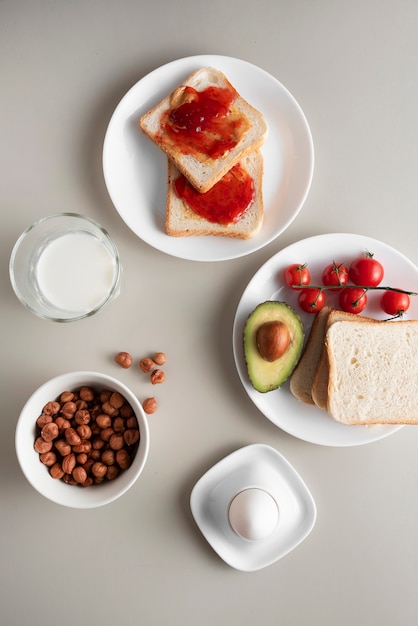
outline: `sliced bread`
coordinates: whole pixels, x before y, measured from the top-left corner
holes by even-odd
[[[315,404],[312,395],[312,385],[321,356],[324,344],[326,323],[329,316],[333,309],[329,306],[324,306],[316,315],[309,334],[303,354],[290,379],[290,392],[299,400],[307,404]]]
[[[168,184],[166,206],[166,220],[165,227],[168,235],[177,237],[200,236],[206,236],[211,235],[247,239],[253,237],[260,229],[263,223],[264,213],[262,184],[263,170],[263,158],[260,151],[255,151],[243,158],[241,164],[252,178],[254,185],[254,200],[237,221],[225,225],[211,221],[201,216],[188,206],[185,201],[178,196],[175,189],[175,181],[181,174],[172,161],[168,160]],[[210,189],[208,193],[213,193]]]
[[[328,361],[328,356],[325,344],[325,339],[327,331],[332,324],[338,321],[351,320],[359,323],[370,322],[376,322],[376,320],[368,317],[341,311],[336,309],[332,309],[326,319],[323,331],[322,346],[318,363],[311,386],[311,395],[314,404],[325,410],[327,409],[328,391],[329,366]]]
[[[262,114],[248,103],[234,88],[223,73],[215,68],[206,67],[198,70],[192,74],[173,92],[140,118],[140,128],[157,146],[163,150],[196,189],[201,192],[207,191],[231,168],[247,154],[259,148],[264,143],[267,132],[267,124]],[[232,101],[224,118],[230,118],[237,142],[218,158],[210,158],[207,154],[196,151],[195,147],[186,148],[183,141],[176,139],[176,133],[168,132],[166,124],[171,114],[193,97],[193,90],[200,93],[211,87],[232,91]],[[221,144],[224,140],[224,136],[211,133],[211,139]],[[197,126],[195,134],[200,136],[206,131]],[[203,121],[208,115],[203,109],[200,114]],[[180,138],[181,127],[177,133]]]
[[[334,322],[327,331],[326,343],[329,365],[329,377],[327,410],[334,419],[342,423],[352,425],[389,424],[418,424],[418,321],[359,323],[351,320]]]

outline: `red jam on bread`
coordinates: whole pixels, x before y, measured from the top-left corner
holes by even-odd
[[[161,127],[163,132],[171,139],[178,150],[184,154],[201,155],[214,159],[219,159],[236,146],[243,135],[250,126],[249,122],[243,114],[234,108],[233,103],[237,96],[237,92],[231,87],[224,87],[210,86],[202,91],[198,91],[187,85],[183,91],[179,102],[173,107],[164,113]]]
[[[228,225],[237,222],[252,203],[255,195],[254,181],[245,168],[237,164],[219,181],[208,191],[204,193],[199,193],[182,174],[174,181],[174,188],[177,195],[196,213],[210,222]]]

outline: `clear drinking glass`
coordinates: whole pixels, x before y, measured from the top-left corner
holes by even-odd
[[[75,213],[62,213],[41,218],[26,229],[16,242],[11,255],[9,268],[11,283],[16,295],[23,305],[39,317],[59,322],[75,321],[92,315],[100,311],[119,294],[121,266],[117,248],[107,232],[98,224],[89,218]]]

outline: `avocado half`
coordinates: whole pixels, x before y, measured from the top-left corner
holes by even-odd
[[[304,340],[304,326],[299,316],[286,302],[267,301],[258,305],[249,316],[244,327],[243,337],[245,358],[248,374],[252,385],[258,392],[265,393],[277,389],[288,379],[298,362],[302,352]],[[284,354],[275,361],[267,361],[261,356],[257,344],[257,330],[264,324],[272,321],[279,321],[286,325],[290,335],[290,343]]]

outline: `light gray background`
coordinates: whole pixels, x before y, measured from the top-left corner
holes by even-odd
[[[344,231],[373,236],[391,245],[417,263],[418,75],[418,3],[412,0],[296,1],[178,0],[129,1],[3,0],[0,4],[0,103],[1,303],[1,505],[0,613],[4,626],[94,624],[163,626],[263,625],[331,626],[415,624],[418,606],[418,546],[416,535],[418,516],[418,429],[411,426],[380,442],[345,450],[312,445],[284,434],[257,411],[244,393],[235,369],[231,345],[232,320],[241,294],[252,275],[268,258],[290,243],[314,234]],[[292,92],[307,115],[314,137],[316,160],[313,184],[305,206],[289,229],[268,247],[240,260],[203,264],[174,259],[142,243],[121,221],[106,192],[101,167],[102,142],[111,114],[125,92],[145,74],[167,61],[204,52],[242,58],[270,72]],[[34,389],[49,377],[72,369],[96,369],[121,378],[141,398],[150,391],[137,369],[122,373],[112,362],[114,352],[129,349],[136,358],[157,349],[168,353],[167,382],[157,391],[161,409],[150,418],[151,446],[148,465],[136,485],[120,500],[102,509],[86,511],[67,510],[40,497],[25,480],[14,456],[14,431],[20,408]],[[211,549],[195,526],[189,507],[189,494],[197,479],[214,463],[243,444],[268,443],[285,455],[307,481],[318,506],[317,526],[307,540],[285,558],[260,572],[245,574],[228,567]],[[35,318],[18,303],[8,282],[8,260],[15,239],[34,219],[56,211],[78,211],[95,219],[111,232],[121,252],[124,269],[121,297],[98,317],[69,325],[55,325]]]

